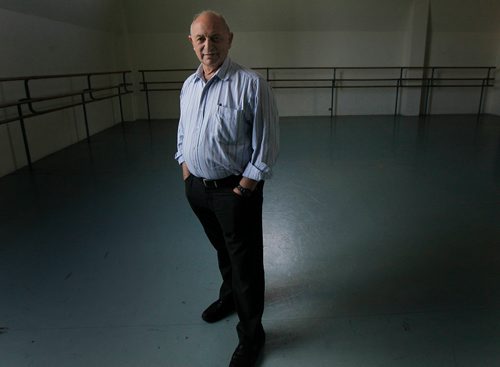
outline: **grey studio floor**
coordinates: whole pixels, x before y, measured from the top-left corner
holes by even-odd
[[[423,118],[382,116],[281,118],[281,154],[272,180],[266,182],[264,212],[265,260],[267,285],[264,324],[267,334],[267,343],[259,367],[464,366],[500,366],[500,116],[445,116]],[[0,179],[0,366],[5,367],[37,366],[60,367],[211,367],[226,366],[237,343],[235,315],[212,326],[201,321],[200,313],[217,295],[219,280],[214,253],[186,201],[178,167],[174,160],[176,120],[155,120],[121,124],[93,136],[89,145],[84,141],[36,162],[31,173],[26,167]]]

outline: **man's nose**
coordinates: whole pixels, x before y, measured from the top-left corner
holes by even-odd
[[[205,49],[206,49],[210,50],[211,46],[212,46],[213,42],[210,38],[207,37],[204,44]]]

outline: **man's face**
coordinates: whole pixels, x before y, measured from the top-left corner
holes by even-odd
[[[222,64],[227,56],[228,53],[231,46],[233,36],[224,24],[222,20],[217,17],[210,14],[204,14],[196,19],[191,26],[191,33],[189,37],[195,52],[198,58],[205,68],[211,71],[217,70]]]

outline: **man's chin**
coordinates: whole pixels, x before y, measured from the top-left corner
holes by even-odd
[[[206,57],[206,55],[203,59],[203,62],[208,65],[213,65],[218,63],[219,62],[219,58],[214,56],[212,57]]]
[[[207,67],[213,68],[217,68],[221,66],[222,64],[222,62],[218,59],[203,59],[203,61],[202,63]]]

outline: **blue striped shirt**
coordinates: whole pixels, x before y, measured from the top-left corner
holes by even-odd
[[[204,81],[202,66],[184,82],[180,97],[180,117],[178,130],[177,149],[175,157],[180,164],[186,162],[190,172],[196,176],[208,179],[218,179],[233,175],[240,175],[257,181],[270,178],[272,173],[271,169],[277,158],[279,147],[279,119],[275,101],[271,88],[260,75],[233,62],[228,57],[214,76],[208,81]]]

